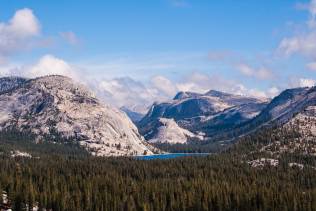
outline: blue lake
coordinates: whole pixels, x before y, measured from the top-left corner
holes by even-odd
[[[141,160],[146,160],[163,159],[170,159],[182,157],[204,157],[212,154],[208,153],[169,153],[167,154],[161,154],[151,155],[137,156],[134,158]]]

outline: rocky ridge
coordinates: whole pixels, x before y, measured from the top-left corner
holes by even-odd
[[[151,154],[150,146],[143,140],[136,127],[124,113],[114,107],[100,103],[98,99],[85,87],[76,83],[71,79],[67,77],[54,75],[55,76],[47,76],[29,80],[25,79],[19,79],[17,84],[10,78],[0,80],[0,86],[2,89],[0,96],[0,130],[7,130],[14,129],[23,132],[29,132],[36,135],[38,141],[44,140],[59,141],[75,141],[94,155],[103,156],[137,155],[144,154]]]

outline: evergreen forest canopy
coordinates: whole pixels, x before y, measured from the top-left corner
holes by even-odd
[[[9,201],[0,206],[9,206],[16,210],[24,210],[37,205],[40,209],[65,210],[316,210],[316,170],[312,167],[316,166],[315,158],[307,155],[293,154],[284,154],[279,157],[280,163],[277,167],[267,166],[260,168],[250,167],[246,161],[265,156],[262,152],[246,153],[252,150],[270,135],[277,133],[273,130],[267,130],[242,140],[233,148],[223,153],[206,157],[192,157],[163,160],[142,161],[131,158],[107,158],[93,157],[77,146],[69,144],[63,145],[57,143],[53,144],[45,142],[36,144],[29,139],[33,138],[17,133],[2,133],[0,137],[0,191],[8,195]],[[32,154],[33,158],[14,157],[9,156],[12,150],[21,150]],[[289,167],[288,162],[297,162],[305,165],[304,169]]]

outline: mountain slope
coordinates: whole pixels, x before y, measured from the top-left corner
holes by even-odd
[[[123,106],[124,107],[122,107],[119,109],[126,113],[127,116],[135,123],[136,123],[141,120],[144,116],[144,114],[134,111],[128,108]]]
[[[259,152],[269,152],[270,154],[291,153],[295,153],[307,155],[316,155],[316,87],[309,88],[305,87],[306,88],[299,88],[284,90],[279,96],[275,97],[259,115],[239,127],[235,128],[235,135],[242,135],[240,139],[247,139],[248,134],[251,138],[247,141],[259,143]]]
[[[2,77],[4,78],[0,78],[0,93],[2,93],[15,88],[22,85],[23,84],[27,81],[27,79],[19,77]]]
[[[259,115],[247,122],[239,128],[243,133],[251,131],[261,127],[273,125],[281,125],[286,123],[309,106],[316,105],[316,87],[309,88],[305,87],[306,88],[300,88],[288,89],[284,91],[279,95],[272,100],[262,111]]]
[[[159,124],[156,125],[153,134],[152,138],[147,142],[152,143],[160,143],[179,144],[183,144],[187,143],[189,139],[202,140],[204,138],[200,135],[196,135],[189,131],[178,126],[176,122],[172,119],[163,118],[159,118]]]
[[[123,112],[108,105],[103,105],[84,87],[76,84],[69,78],[61,76],[48,76],[44,77],[22,81],[20,85],[7,90],[0,95],[0,130],[7,130],[14,129],[23,132],[29,132],[37,136],[37,140],[48,139],[53,141],[68,140],[74,140],[94,155],[107,156],[130,155],[148,153],[152,153],[144,142],[142,138],[139,134],[136,127]]]
[[[180,92],[170,101],[158,104],[154,104],[143,119],[137,124],[142,135],[148,140],[152,139],[155,135],[155,128],[160,118],[174,119],[178,126],[195,134],[205,134],[206,137],[211,137],[215,134],[224,129],[231,128],[252,118],[258,114],[268,103],[264,100],[230,94],[212,90],[204,94],[201,94],[189,92]]]

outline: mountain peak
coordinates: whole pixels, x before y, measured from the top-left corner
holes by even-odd
[[[143,139],[139,134],[136,127],[125,114],[119,110],[108,105],[104,105],[85,87],[74,82],[71,78],[54,74],[53,76],[46,76],[24,81],[22,86],[16,86],[8,92],[0,93],[0,130],[10,129],[12,128],[22,132],[34,134],[41,140],[51,140],[56,142],[65,141],[75,141],[94,155],[107,156],[130,155],[147,153],[152,154]]]
[[[192,92],[188,92],[180,91],[180,93],[179,91],[173,99],[174,100],[181,100],[186,98],[197,97],[201,95],[201,94],[196,93]]]
[[[233,94],[226,93],[221,91],[213,90],[210,90],[204,94],[206,95],[216,97],[221,97],[225,96],[226,97],[233,96]]]

